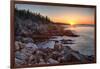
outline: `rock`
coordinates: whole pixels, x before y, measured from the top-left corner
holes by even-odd
[[[80,56],[81,55],[74,52],[71,52],[71,54],[79,60],[82,60]]]
[[[43,59],[40,59],[39,65],[40,64],[46,64]]]
[[[59,62],[51,58],[49,58],[48,61],[48,63],[53,64],[58,64]]]
[[[54,50],[59,51],[61,51],[63,48],[62,44],[58,41],[55,41],[54,48]]]
[[[15,40],[16,38],[16,41],[21,41],[22,40],[22,36],[16,36]]]
[[[47,64],[44,62],[39,62],[39,64]]]
[[[57,51],[53,51],[52,54],[59,54],[59,52]]]
[[[28,37],[26,38],[23,37],[22,41],[25,43],[34,42],[33,39]]]
[[[33,48],[37,49],[39,48],[35,45],[37,44],[31,43],[27,43],[25,47],[28,48]]]
[[[16,41],[15,42],[15,47],[16,51],[20,49],[20,42]]]
[[[42,54],[42,51],[38,50],[36,50],[36,54]]]
[[[21,35],[23,36],[27,36],[28,35],[28,31],[24,29],[21,29]]]
[[[16,66],[20,66],[27,63],[26,62],[26,61],[21,60],[17,58],[15,58],[15,62]]]
[[[65,46],[67,47],[64,47],[64,57],[65,61],[69,63],[71,62],[75,63],[73,62],[82,63],[86,63],[87,62],[86,59],[85,55],[80,54],[78,51],[76,51],[72,50],[69,46]]]
[[[28,56],[31,56],[34,51],[35,50],[30,50],[26,48],[24,48],[20,51],[23,53]]]
[[[32,51],[36,51],[38,48],[36,44],[32,43],[27,43],[25,46],[27,50]]]
[[[54,51],[53,53],[52,51],[52,58],[56,60],[59,60],[64,56],[64,52],[63,51],[59,52],[58,51]]]
[[[35,55],[31,55],[29,58],[28,63],[30,64],[34,64],[38,61],[36,61],[36,56]]]
[[[27,60],[28,58],[28,56],[26,55],[27,54],[19,51],[16,51],[15,56],[17,58],[23,60]]]
[[[63,49],[65,54],[71,53],[73,51],[69,46],[65,46],[64,49]]]
[[[24,48],[25,45],[23,45],[25,44],[19,41],[15,41],[15,47],[16,51],[21,49]]]
[[[89,63],[96,62],[94,61],[95,57],[94,55],[89,55],[91,56],[87,56],[87,59]]]

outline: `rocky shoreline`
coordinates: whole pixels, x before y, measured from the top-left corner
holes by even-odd
[[[82,63],[80,64],[85,63],[90,63],[95,61],[93,61],[94,57],[91,55],[92,56],[87,56],[79,53],[78,51],[74,51],[74,50],[69,47],[71,46],[63,46],[59,48],[60,47],[54,48],[47,48],[49,47],[45,48],[40,48],[34,43],[33,39],[29,38],[25,38],[24,37],[23,42],[19,41],[15,41],[15,62],[16,66],[27,65],[32,65],[36,64],[40,65],[41,63],[41,65],[46,64],[59,64],[63,63],[61,64],[65,63],[63,64],[67,63],[65,64],[76,63]]]

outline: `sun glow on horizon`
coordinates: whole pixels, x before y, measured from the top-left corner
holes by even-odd
[[[74,21],[69,21],[68,23],[72,26],[76,24],[78,24]]]

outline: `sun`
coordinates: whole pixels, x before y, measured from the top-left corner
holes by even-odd
[[[69,24],[71,25],[75,25],[76,23],[74,21],[70,21]]]

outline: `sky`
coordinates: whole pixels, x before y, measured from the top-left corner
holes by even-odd
[[[58,6],[44,5],[37,5],[23,4],[16,4],[15,7],[20,10],[25,9],[25,10],[29,10],[34,13],[39,13],[44,16],[48,16],[51,20],[55,22],[67,23],[71,24],[69,23],[82,24],[94,24],[95,23],[94,19],[95,21],[95,15],[94,17],[95,13],[95,9],[93,8],[80,7],[76,7],[62,6]]]

